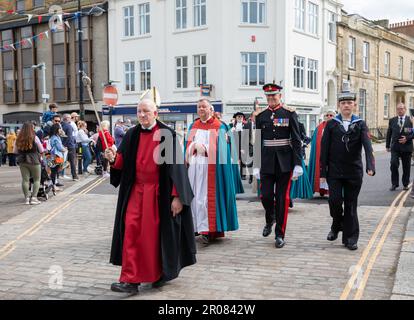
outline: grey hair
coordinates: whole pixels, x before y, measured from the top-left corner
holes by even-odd
[[[67,122],[70,118],[71,120],[71,115],[69,114],[64,114],[62,118],[63,118],[63,121]]]
[[[157,111],[158,110],[157,106],[153,100],[149,99],[145,99],[141,100],[138,104],[138,108],[139,107],[144,104],[147,105],[151,106],[154,111]]]
[[[201,98],[198,100],[198,104],[202,102],[207,102],[210,107],[210,109],[214,110],[214,108],[211,102],[208,98],[203,98],[205,97]]]

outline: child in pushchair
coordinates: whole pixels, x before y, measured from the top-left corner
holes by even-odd
[[[45,199],[47,201],[49,198],[49,194],[51,190],[55,196],[56,194],[53,188],[53,184],[49,175],[46,161],[42,158],[41,165],[41,174],[40,187],[37,196],[39,198]],[[30,190],[32,190],[33,184],[33,180],[31,177],[30,182]]]

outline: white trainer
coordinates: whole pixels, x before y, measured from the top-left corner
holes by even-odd
[[[33,205],[38,205],[42,203],[35,197],[33,197],[32,199],[31,197],[30,204]]]

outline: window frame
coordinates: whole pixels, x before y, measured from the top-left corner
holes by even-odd
[[[404,63],[404,57],[400,56],[399,56],[398,73],[398,78],[399,80],[403,80],[404,72],[403,73]]]
[[[386,51],[384,55],[384,75],[388,77],[391,75],[391,53],[388,51]]]
[[[370,73],[370,43],[366,41],[363,41],[363,48],[362,52],[363,52],[362,56],[363,68],[363,72],[366,73]]]
[[[194,76],[194,87],[199,87],[202,85],[207,84],[207,54],[199,54],[193,56]],[[202,81],[203,77],[203,69],[205,72],[205,82]],[[200,59],[199,60],[199,64],[196,64],[196,58]],[[205,63],[203,63],[203,56],[205,59]],[[196,84],[198,79],[200,83]]]
[[[389,93],[385,93],[384,96],[384,108],[383,113],[384,119],[389,119],[390,106],[391,96]]]
[[[188,60],[188,56],[181,56],[179,57],[175,57],[175,64],[176,70],[175,74],[176,74],[175,88],[179,90],[182,89],[187,89],[188,87],[188,73],[189,67]],[[178,79],[178,72],[180,72],[180,81],[181,85],[179,87],[178,84],[179,80]],[[180,66],[178,66],[178,61],[180,61]],[[184,66],[184,61],[186,62]]]
[[[313,91],[318,91],[319,87],[318,85],[319,75],[319,61],[317,60],[311,59],[307,59],[307,86],[306,86],[308,90]],[[312,82],[314,84],[314,88],[312,87],[311,86]],[[311,68],[311,63],[313,64]]]
[[[127,61],[123,63],[124,65],[124,88],[123,86],[124,91],[128,93],[132,93],[136,92],[136,66],[135,61]],[[127,71],[127,67],[128,65],[128,69]],[[130,67],[132,66],[133,68]]]
[[[367,90],[361,88],[359,91],[359,105],[358,103],[359,109],[359,117],[364,120],[366,120],[366,116],[367,112],[366,113],[367,101]],[[362,117],[361,115],[362,113]]]
[[[240,21],[242,25],[266,25],[267,23],[267,0],[241,0],[240,4],[241,6],[241,14]],[[251,10],[251,6],[255,3],[256,5],[256,22],[253,22]],[[244,5],[247,4],[247,21],[244,20]],[[262,21],[260,21],[261,14],[261,10],[263,7],[262,17]]]
[[[175,0],[175,29],[178,30],[184,30],[188,28],[188,2],[186,2],[191,0]],[[177,5],[177,1],[179,1],[181,5],[177,6]],[[179,21],[180,23],[178,25],[178,12],[179,14]],[[185,5],[182,4],[185,2]]]
[[[354,70],[356,70],[356,38],[351,36],[348,39],[348,68]]]
[[[151,88],[152,80],[152,64],[150,59],[146,59],[144,60],[140,60],[139,63],[140,83],[140,91],[144,91]],[[144,66],[144,68],[141,67]]]
[[[150,2],[148,2],[144,3],[138,4],[138,16],[139,28],[138,33],[139,35],[143,35],[150,34],[151,32],[151,16],[150,18],[151,11]],[[141,11],[142,8],[144,8],[144,12]]]
[[[193,25],[195,28],[200,27],[206,26],[207,24],[207,0],[193,0]],[[204,24],[203,21],[203,17],[204,19]],[[203,13],[203,9],[204,7],[204,11]],[[203,15],[204,12],[204,17]]]
[[[241,52],[241,87],[259,87],[264,85],[266,81],[266,76],[267,52]],[[255,64],[251,62],[252,55],[256,55],[256,64],[255,62],[256,70],[256,84],[252,84],[251,71],[252,66]],[[260,78],[261,70],[263,70],[263,79]],[[247,55],[247,62],[244,62],[245,59],[242,58]],[[261,58],[262,54],[264,62],[260,62]],[[247,83],[243,80],[245,80],[244,74],[247,78]]]
[[[336,44],[337,42],[337,14],[331,11],[328,11],[328,38],[331,42]]]
[[[300,31],[305,32],[306,28],[306,0],[295,0],[295,29]],[[299,21],[296,19],[301,18]],[[301,4],[299,7],[298,4]]]
[[[123,36],[126,37],[131,37],[135,36],[135,12],[134,7],[132,4],[131,6],[127,6],[123,7],[123,19],[124,23],[123,26]],[[128,15],[126,15],[126,8],[128,11]],[[128,28],[128,33],[126,32],[127,30]]]
[[[305,69],[306,58],[301,56],[295,55],[294,56],[294,60],[293,69],[294,75],[293,80],[294,78],[294,83],[293,85],[295,89],[304,90],[305,90]],[[301,83],[301,86],[296,85]],[[303,65],[301,67],[300,63],[301,64]],[[297,62],[299,62],[299,66],[298,64]]]
[[[307,26],[309,34],[313,35],[314,36],[318,36],[319,34],[319,5],[310,1],[308,1],[307,10],[308,8],[307,13],[308,21]],[[312,11],[311,8],[316,8],[316,12]],[[313,23],[312,25],[310,24]]]

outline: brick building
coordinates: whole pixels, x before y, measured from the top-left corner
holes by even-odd
[[[38,120],[46,106],[42,99],[42,71],[31,67],[44,62],[46,66],[46,93],[51,96],[47,103],[54,102],[58,103],[60,113],[76,111],[80,113],[79,83],[78,18],[82,17],[83,45],[83,64],[85,72],[92,78],[94,96],[100,105],[102,98],[102,84],[108,82],[108,46],[106,1],[92,0],[81,1],[82,15],[76,15],[78,2],[65,0],[56,1],[46,0],[29,1],[0,1],[0,8],[3,12],[0,16],[0,67],[2,71],[0,75],[0,123],[21,123],[28,120]],[[63,12],[73,14],[63,15],[64,27],[52,31],[49,24],[49,20],[54,18],[49,14],[53,4],[61,7]],[[84,95],[85,121],[96,122],[86,89]],[[19,14],[4,13],[9,9]],[[43,36],[33,39],[42,32]],[[34,15],[30,20],[27,15]],[[16,47],[9,45],[19,43]],[[37,15],[44,15],[40,19]],[[21,42],[25,39],[33,40]]]

